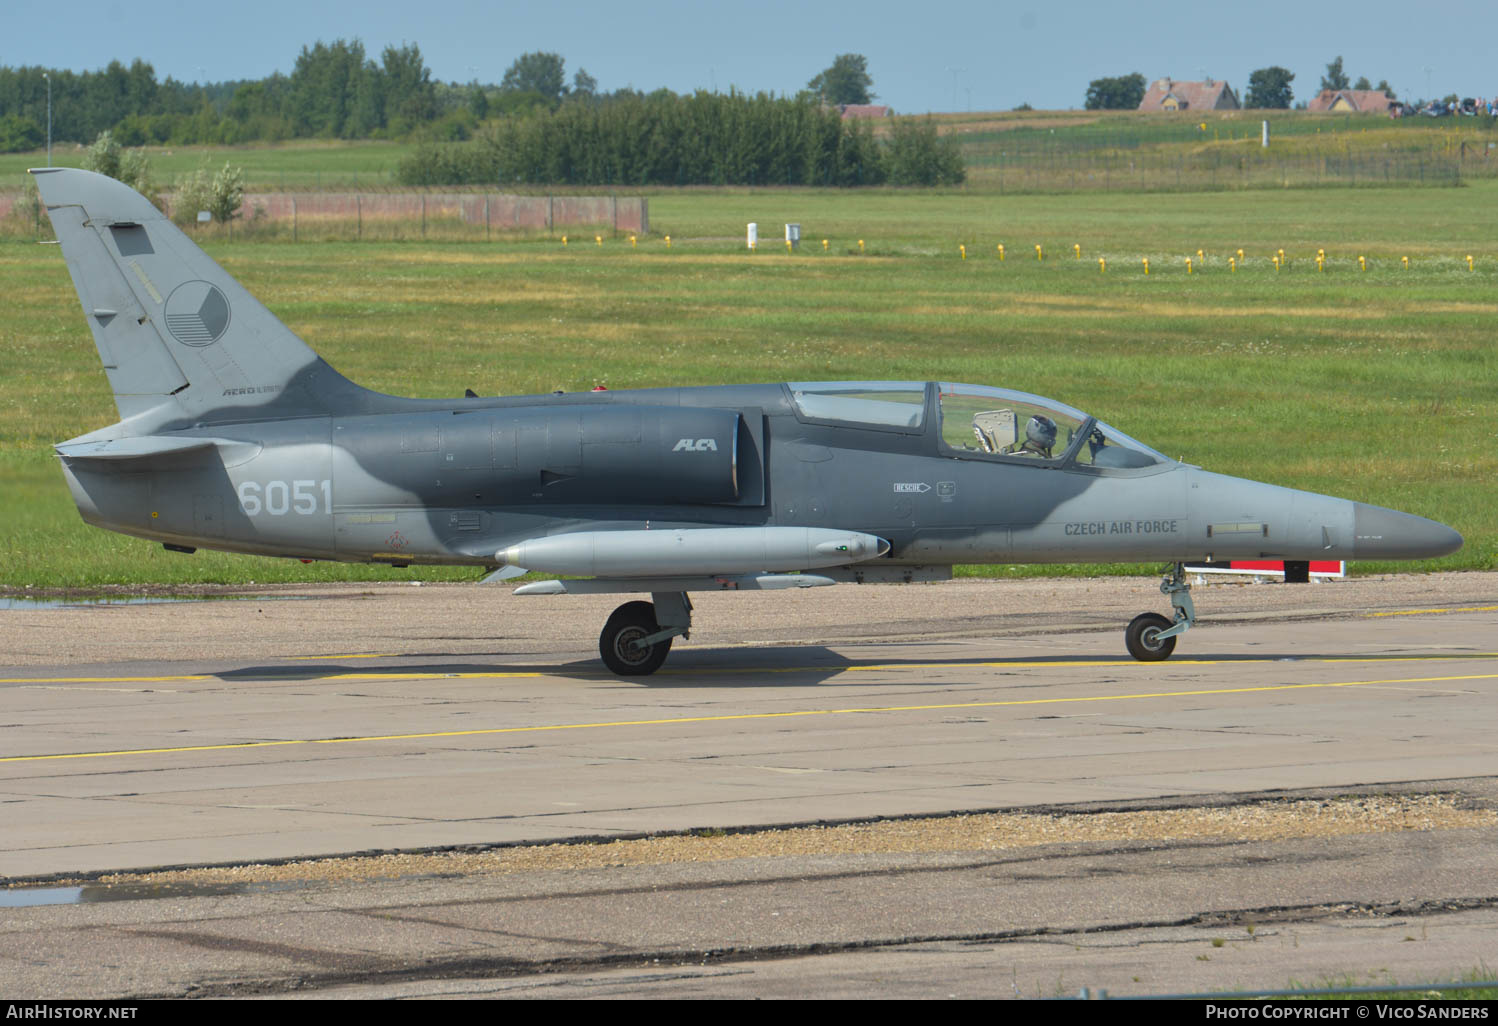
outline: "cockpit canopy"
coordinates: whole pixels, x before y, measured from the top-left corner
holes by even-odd
[[[912,432],[924,432],[928,406],[928,390],[934,386],[942,452],[951,457],[1119,469],[1142,468],[1171,462],[1167,457],[1079,410],[1036,395],[994,387],[943,382],[869,381],[861,382],[791,382],[788,386],[799,413],[805,418]]]

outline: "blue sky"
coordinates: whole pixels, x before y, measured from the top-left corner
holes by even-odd
[[[64,6],[23,0],[5,14],[0,64],[92,69],[141,56],[159,74],[187,81],[256,78],[291,68],[302,45],[321,39],[359,38],[373,57],[390,43],[417,42],[436,79],[498,82],[517,55],[534,50],[556,51],[566,59],[568,74],[584,67],[605,91],[620,87],[795,92],[842,52],[865,54],[878,98],[901,112],[1009,109],[1025,101],[1038,108],[1081,107],[1090,79],[1139,71],[1147,78],[1226,79],[1241,96],[1251,70],[1276,63],[1292,70],[1297,101],[1313,97],[1326,64],[1340,54],[1350,78],[1387,79],[1402,98],[1456,93],[1489,97],[1498,94],[1498,3],[1463,0],[1426,9],[1410,3],[1367,0],[1357,4],[1126,4],[1076,0],[1070,4],[941,0],[926,3],[702,2],[679,0],[562,0],[553,4],[432,0],[420,3],[367,0],[349,6],[270,0],[248,4],[174,3],[155,0],[74,0]]]

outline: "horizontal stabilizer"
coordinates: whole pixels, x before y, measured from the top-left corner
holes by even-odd
[[[261,447],[256,443],[202,436],[175,438],[156,436],[136,436],[115,439],[62,443],[54,447],[59,455],[71,460],[123,461],[176,456],[209,449],[217,449],[224,455],[226,465],[237,463],[256,455]]]

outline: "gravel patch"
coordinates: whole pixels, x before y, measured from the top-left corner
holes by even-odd
[[[1252,842],[1398,832],[1493,828],[1498,825],[1498,810],[1471,807],[1459,794],[1428,794],[1261,801],[1213,807],[1078,813],[989,813],[715,834],[705,832],[604,842],[507,847],[475,852],[399,853],[283,863],[104,875],[89,882],[96,885],[235,884],[348,882],[422,876],[470,876],[802,856],[978,852],[993,852],[1057,844],[1217,841]]]

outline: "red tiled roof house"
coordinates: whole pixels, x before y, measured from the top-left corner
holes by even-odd
[[[1185,82],[1164,78],[1152,82],[1138,108],[1142,111],[1181,110],[1240,110],[1240,102],[1225,81]]]
[[[1387,114],[1394,101],[1380,90],[1348,90],[1324,90],[1308,103],[1308,111],[1359,112],[1370,112]]]

